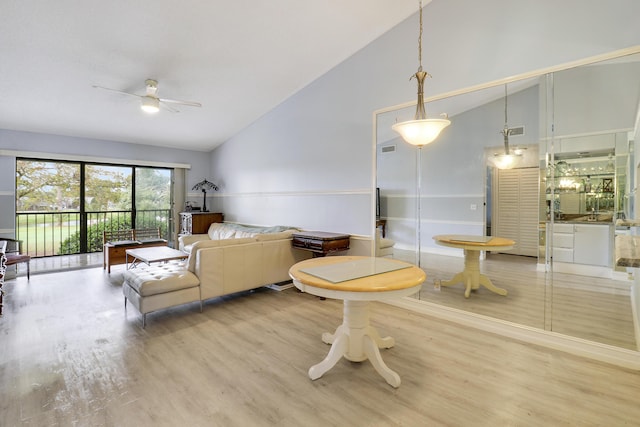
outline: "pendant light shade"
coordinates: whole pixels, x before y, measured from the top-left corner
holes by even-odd
[[[516,155],[512,154],[503,153],[499,154],[495,154],[491,159],[493,166],[499,169],[510,169],[514,168],[517,164],[519,159]]]
[[[408,143],[416,146],[420,146],[428,144],[434,141],[439,135],[443,129],[450,125],[450,121],[446,119],[421,119],[419,120],[414,120],[398,123],[392,126],[392,129],[400,134],[403,139]]]

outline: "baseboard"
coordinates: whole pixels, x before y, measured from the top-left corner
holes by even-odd
[[[579,356],[592,359],[626,368],[640,371],[640,352],[599,343],[513,323],[428,302],[408,297],[396,300],[385,301],[385,303],[449,321],[465,326],[481,330],[521,341],[546,347]]]
[[[598,277],[602,278],[613,279],[612,269],[609,267],[580,264],[560,262],[553,262],[552,267],[553,272]]]

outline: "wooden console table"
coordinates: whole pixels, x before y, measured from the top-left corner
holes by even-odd
[[[224,221],[224,217],[223,213],[217,213],[192,211],[193,212],[180,212],[180,220],[181,228],[180,235],[203,234],[207,233],[210,225],[213,223],[220,223]]]
[[[348,250],[350,243],[350,235],[315,231],[295,233],[292,236],[292,245],[294,247],[312,252],[314,257],[322,257],[332,252]]]

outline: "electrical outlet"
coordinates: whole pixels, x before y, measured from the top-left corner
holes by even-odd
[[[477,204],[471,204],[470,206],[470,210],[474,211],[477,210]]]

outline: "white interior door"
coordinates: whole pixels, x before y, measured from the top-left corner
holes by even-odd
[[[493,235],[511,239],[516,242],[514,249],[507,253],[530,256],[538,256],[538,184],[539,168],[520,168],[512,169],[497,170],[494,189],[495,200],[492,229]]]

